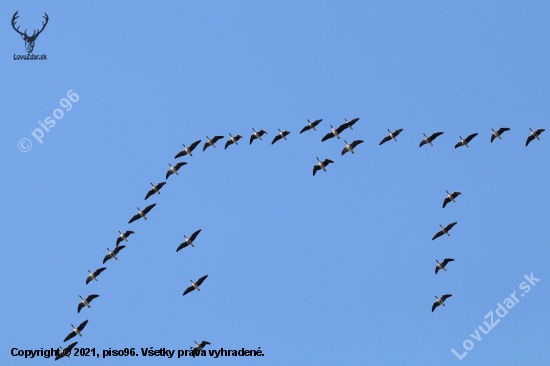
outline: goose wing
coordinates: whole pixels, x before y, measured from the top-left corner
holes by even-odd
[[[78,305],[78,311],[76,312],[80,313],[81,309],[85,306],[81,301]]]
[[[157,189],[158,190],[159,190],[167,183],[165,182],[162,182],[158,183],[156,187]]]
[[[135,233],[134,231],[128,230],[124,233],[124,236],[128,238],[130,235]]]
[[[398,129],[393,133],[394,137],[396,137],[404,130],[402,129]]]
[[[534,132],[538,135],[539,135],[546,130],[544,129],[538,128],[540,129],[538,129]]]
[[[437,274],[440,269],[439,265],[437,265],[435,270],[435,274]]]
[[[190,240],[193,241],[195,240],[198,235],[201,231],[201,229],[198,230],[191,235]]]
[[[235,141],[236,139],[237,141],[241,139],[242,138],[244,137],[239,134],[235,137]]]
[[[89,275],[86,279],[86,285],[90,282],[92,281],[92,277],[90,276]]]
[[[182,249],[188,246],[189,244],[186,242],[184,242],[180,244],[176,251],[177,252]]]
[[[339,126],[336,130],[339,134],[343,132],[345,129],[349,127],[349,122],[347,122]]]
[[[325,166],[325,168],[328,164],[333,163],[334,163],[333,161],[329,159],[325,159],[323,163]]]
[[[440,231],[436,233],[432,239],[433,240],[434,240],[439,237],[443,235],[444,234],[443,231]]]
[[[106,270],[106,267],[103,267],[98,269],[93,273],[96,277],[100,274],[105,270]]]
[[[72,332],[68,334],[66,338],[64,339],[64,343],[65,342],[70,339],[71,339],[76,336],[76,332],[74,331],[72,331]]]
[[[282,137],[280,134],[276,136],[275,137],[272,142],[271,144],[273,145],[274,143],[283,138]]]
[[[386,142],[390,141],[392,138],[390,136],[386,136],[379,144],[380,145],[384,144]]]
[[[444,199],[443,207],[444,209],[446,205],[450,202],[451,202],[451,199],[448,197]]]
[[[315,165],[313,169],[313,176],[315,176],[316,172],[321,169],[319,166],[320,165]]]
[[[526,144],[525,146],[529,146],[528,145],[531,141],[535,139],[536,138],[532,135],[529,135],[527,139]]]
[[[234,143],[233,142],[232,140],[228,140],[225,145],[225,149],[227,149],[228,146]]]
[[[198,286],[200,286],[204,280],[208,277],[208,275],[206,275],[202,277],[196,282],[197,287]]]
[[[491,136],[491,144],[493,142],[496,137],[495,133],[494,132]]]
[[[420,144],[419,146],[421,147],[426,144],[427,144],[427,141],[424,139],[423,139]]]
[[[250,138],[250,145],[253,141],[253,140],[257,138],[255,134],[252,134]]]
[[[103,263],[104,265],[106,261],[112,258],[110,254],[106,255],[104,258]]]
[[[192,151],[196,148],[201,141],[202,140],[197,140],[199,141],[196,141],[187,148],[191,151]]]
[[[128,223],[131,223],[141,218],[141,216],[138,212],[138,214],[134,215],[130,220]]]
[[[117,247],[120,243],[121,242],[124,240],[123,238],[119,236],[116,241],[116,245]]]
[[[498,133],[499,135],[506,131],[508,131],[511,129],[509,128],[500,128],[498,131]]]
[[[68,353],[71,352],[74,347],[78,342],[75,342],[71,344],[66,348],[65,347],[65,351]]]
[[[146,200],[152,195],[156,192],[154,191],[156,190],[152,189],[146,194],[145,200]],[[122,238],[118,238],[121,239],[122,241]]]
[[[440,305],[438,301],[434,302],[434,303],[432,307],[432,312],[434,311],[436,307]]]
[[[87,302],[89,303],[94,299],[98,297],[99,297],[99,295],[93,294],[94,295],[89,295],[86,299]]]
[[[466,143],[470,142],[472,139],[478,135],[478,133],[475,133],[470,135],[465,139]]]
[[[290,132],[286,130],[282,133],[284,135],[282,136],[286,136],[285,137],[290,134]]]
[[[448,295],[443,295],[441,298],[442,301],[444,301],[448,298],[452,296],[451,294],[446,294]]]
[[[444,267],[451,261],[455,261],[453,260],[455,259],[447,258],[440,264]]]
[[[445,133],[443,132],[435,132],[437,133],[432,134],[429,139],[433,141],[435,139],[439,136]]]
[[[156,203],[153,204],[148,206],[143,210],[144,215],[145,214],[147,214],[152,208],[156,206]]]
[[[310,125],[306,125],[300,132],[300,134],[306,131],[311,129],[311,126]]]
[[[84,329],[88,322],[88,320],[87,320],[83,322],[76,328],[80,331],[82,331]]]
[[[353,141],[351,145],[353,147],[351,148],[355,148],[358,145],[364,142],[363,140],[356,140],[354,141]]]
[[[176,164],[174,168],[177,170],[175,171],[177,171],[183,166],[187,164],[186,162],[180,162]]]
[[[463,146],[463,144],[461,140],[460,142],[459,142],[455,145],[455,149],[461,146]]]
[[[333,134],[335,133],[331,132],[327,134],[322,138],[322,142],[323,142],[336,136]]]
[[[323,121],[323,119],[318,119],[313,122],[312,123],[313,126],[315,127]]]
[[[203,348],[207,345],[211,345],[211,343],[207,341],[203,341],[200,343],[200,347]]]
[[[219,140],[224,138],[224,136],[218,136],[220,135],[216,136],[212,139],[213,144],[214,143],[215,143]]]
[[[348,146],[344,147],[341,154],[342,156],[349,151],[347,147]]]
[[[452,223],[448,225],[447,225],[445,229],[448,231],[458,223],[456,222]]]
[[[260,136],[264,136],[262,135],[266,134],[268,133],[264,130],[262,128],[259,132]]]
[[[212,145],[210,143],[208,140],[207,143],[206,141],[203,147],[203,151],[205,151],[206,148]]]
[[[184,149],[183,151],[180,151],[174,158],[176,159],[183,156],[187,155],[187,153]]]
[[[183,294],[183,296],[190,292],[193,292],[191,291],[195,290],[194,286],[191,286],[187,288]]]
[[[169,169],[166,174],[166,178],[167,180],[169,176],[173,174],[173,171],[170,169]]]
[[[453,198],[455,198],[460,195],[461,195],[461,192],[455,191],[452,195]]]
[[[123,245],[116,247],[113,251],[113,252],[116,256],[117,255],[121,249],[122,250],[124,247],[125,249],[125,245]]]

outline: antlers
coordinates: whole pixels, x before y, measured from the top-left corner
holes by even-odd
[[[30,39],[35,39],[44,29],[48,22],[49,18],[46,12],[44,17],[43,15],[43,18],[45,18],[45,22],[43,22],[43,26],[41,30],[37,32],[37,30],[34,30],[33,35],[29,37],[26,32],[27,30],[23,33],[22,34],[19,30],[19,25],[16,29],[15,25],[16,19],[20,17],[18,15],[18,11],[16,11],[16,12],[12,18],[12,26],[16,32],[23,36],[23,35]]]

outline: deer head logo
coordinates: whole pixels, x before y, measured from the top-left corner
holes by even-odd
[[[25,42],[25,46],[28,54],[32,53],[34,47],[35,41],[38,36],[44,29],[47,24],[49,19],[47,14],[45,12],[45,22],[43,22],[43,26],[41,30],[40,31],[34,30],[33,34],[30,36],[27,35],[27,31],[26,29],[23,33],[19,31],[19,26],[16,28],[15,24],[18,17],[18,12],[17,10],[12,19],[12,26],[16,32],[20,34],[22,38]]]

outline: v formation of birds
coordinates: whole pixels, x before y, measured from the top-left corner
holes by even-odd
[[[116,241],[116,246],[112,251],[107,247],[108,254],[104,257],[103,264],[112,259],[118,260],[117,256],[120,251],[125,248],[125,245],[118,245],[123,241],[128,242],[128,237],[136,232],[128,230],[123,233],[119,231],[119,236]],[[334,138],[341,139],[340,135],[347,129],[353,130],[353,126],[360,118],[355,118],[335,128],[330,124],[331,131],[322,138],[322,142]],[[326,171],[327,165],[334,164],[333,160],[326,158],[321,161],[318,157],[313,169],[313,177],[320,170]],[[138,207],[138,213],[129,220],[129,224],[142,218],[147,221],[146,215],[157,205],[153,203],[142,210]],[[194,149],[202,142],[198,140],[187,147],[183,144],[184,149],[175,155],[175,159],[188,155],[192,158]],[[195,282],[191,279],[191,286],[187,287],[183,293],[184,296],[195,290],[200,291],[200,287],[209,275],[204,275]],[[189,238],[184,235],[185,241],[177,247],[176,252],[188,246],[194,247],[194,243],[201,230],[199,229],[192,234]],[[89,321],[85,320],[77,327],[71,324],[73,331],[66,336],[64,343],[77,335],[83,337],[81,333]],[[84,298],[79,295],[81,300],[78,304],[77,312],[79,313],[85,307],[89,307],[92,300],[100,296],[96,294],[92,294]],[[348,152],[355,154],[355,149],[364,140],[355,140],[350,143],[344,140],[345,145],[341,153],[342,156]],[[445,235],[450,236],[449,232],[458,222],[453,222],[444,227],[439,223],[441,229],[434,235],[433,240]],[[168,182],[164,181],[155,185],[151,182],[152,189],[147,192],[145,200],[156,194],[161,194],[160,190]],[[456,143],[455,148],[463,146],[470,148],[469,144],[479,133],[469,134],[465,139],[459,136],[460,140]],[[391,140],[397,141],[397,137],[404,129],[398,129],[393,132],[388,129],[388,135],[381,140],[379,146]],[[420,147],[428,144],[432,146],[435,139],[445,133],[437,132],[429,136],[425,135],[420,143]],[[217,135],[211,139],[207,136],[202,150],[205,151],[209,147],[216,148],[216,142],[225,137]],[[174,167],[170,164],[166,176],[166,180],[173,174],[177,175],[180,168],[188,163],[179,161]],[[290,131],[279,129],[271,143],[272,145],[281,140],[287,140]],[[249,146],[257,139],[262,141],[262,136],[269,134],[261,128],[258,132],[252,127],[253,132],[250,137]],[[93,281],[98,281],[97,277],[107,268],[103,267],[93,272],[88,270],[89,275],[86,279],[86,285]],[[310,130],[317,131],[316,127],[324,120],[319,119],[312,122],[308,120],[308,124],[301,129],[300,134]],[[529,128],[531,132],[526,141],[526,146],[535,139],[540,140],[539,135],[546,130],[542,129],[533,130]],[[436,261],[435,275],[440,270],[447,271],[446,266],[455,259],[445,258],[442,262]],[[238,145],[238,141],[244,137],[239,134],[234,136],[230,134],[225,144],[225,150],[232,144]],[[79,342],[74,342],[64,349],[60,346],[60,352],[56,360],[69,355],[71,350]],[[453,202],[462,192],[455,191],[450,194],[447,190],[447,195],[443,203],[443,209],[449,202]],[[453,295],[447,294],[440,297],[435,296],[437,300],[433,303],[432,312],[440,305],[445,306],[444,301]],[[491,143],[496,139],[502,139],[501,135],[511,129],[503,127],[491,133]],[[196,346],[194,350],[201,351],[209,342],[203,340],[200,344],[195,341]]]

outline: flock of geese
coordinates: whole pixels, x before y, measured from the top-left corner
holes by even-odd
[[[125,245],[118,245],[123,241],[128,242],[128,237],[136,232],[128,230],[123,233],[119,230],[119,236],[116,241],[116,245],[114,250],[107,249],[108,253],[103,260],[103,264],[112,259],[118,260],[117,256],[120,251],[125,248]],[[353,130],[353,126],[358,122],[360,118],[355,118],[349,121],[344,118],[345,122],[337,128],[330,125],[331,131],[320,140],[323,142],[333,138],[341,139],[340,135],[347,129]],[[202,141],[198,140],[187,146],[183,144],[183,150],[175,155],[175,159],[188,155],[193,158],[193,152]],[[148,220],[146,216],[157,204],[153,203],[142,210],[137,207],[138,213],[129,220],[128,224],[140,219]],[[85,320],[77,327],[71,324],[73,331],[66,336],[64,343],[77,335],[82,337],[82,333],[89,320]],[[90,303],[100,295],[92,294],[84,298],[79,295],[81,300],[78,304],[77,312],[79,313],[85,307],[91,308]],[[321,160],[317,157],[317,162],[313,169],[313,177],[320,170],[326,171],[327,166],[335,162],[327,158]],[[184,235],[185,241],[177,247],[176,252],[190,245],[194,248],[194,242],[201,230],[197,230],[189,238]],[[191,281],[191,285],[182,293],[185,295],[195,290],[200,291],[200,287],[209,275],[205,275],[195,282]],[[354,150],[364,140],[356,140],[351,143],[344,140],[345,146],[341,152],[342,156],[348,152],[355,154]],[[145,196],[145,200],[156,194],[161,195],[160,191],[167,182],[161,182],[156,185],[150,182],[152,187]],[[458,222],[454,222],[444,227],[440,225],[441,229],[432,237],[432,241],[446,234],[450,236],[449,232]],[[379,144],[379,146],[391,140],[397,141],[397,137],[402,133],[403,129],[398,129],[393,132],[388,129],[389,135],[383,138]],[[169,168],[166,174],[166,180],[173,174],[177,175],[180,168],[188,163],[179,161],[174,167],[168,162]],[[216,135],[211,139],[207,136],[202,150],[205,151],[209,146],[216,148],[216,143],[225,136]],[[86,279],[86,286],[92,281],[98,281],[98,277],[107,267],[103,267],[92,272],[88,270],[89,275]],[[462,146],[469,148],[469,144],[479,133],[473,133],[464,139],[459,135],[460,141],[456,144],[455,148]],[[420,147],[427,144],[433,147],[433,141],[444,132],[435,132],[429,138],[426,134],[420,143]],[[310,130],[317,131],[316,127],[324,120],[319,118],[313,122],[308,120],[308,124],[301,129],[300,134]],[[287,140],[290,131],[279,129],[272,141],[272,145],[281,140]],[[250,137],[249,144],[251,145],[254,140],[262,140],[262,136],[269,134],[261,128],[258,132],[252,127],[253,132]],[[59,347],[60,351],[56,359],[70,356],[70,352],[78,342],[74,342],[65,348]],[[535,131],[529,128],[531,132],[526,141],[526,146],[535,139],[540,140],[539,135],[546,130],[540,128]],[[238,141],[244,138],[239,134],[235,135],[229,134],[229,138],[225,144],[225,150],[232,144],[238,145]],[[441,262],[437,261],[435,272],[437,274],[439,270],[447,271],[446,265],[455,259],[447,258]],[[503,127],[491,134],[491,144],[496,138],[502,139],[501,135],[511,129]],[[460,192],[451,193],[447,192],[447,197],[443,203],[443,209],[450,202],[454,202]],[[432,313],[439,304],[445,306],[444,301],[453,295],[447,294],[439,298],[435,296],[437,300],[433,305]],[[195,341],[195,351],[201,351],[209,342],[203,340],[200,344]]]

